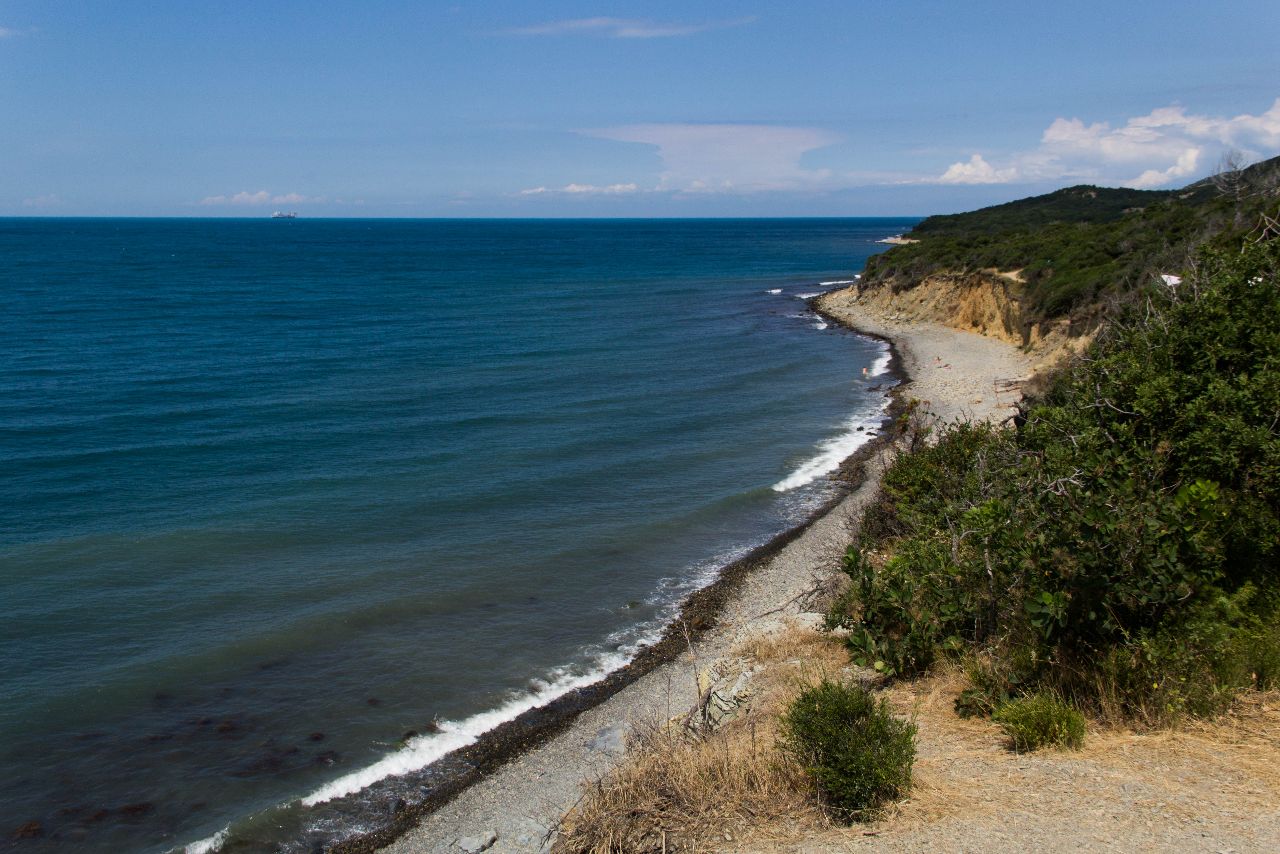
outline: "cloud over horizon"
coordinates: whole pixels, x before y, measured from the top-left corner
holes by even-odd
[[[1078,118],[1056,118],[1043,133],[1038,148],[1012,155],[998,167],[976,152],[968,161],[954,163],[931,182],[943,184],[981,184],[1026,183],[1071,179],[1120,184],[1139,189],[1158,188],[1206,169],[1227,150],[1237,149],[1252,160],[1280,150],[1280,97],[1266,111],[1257,115],[1243,114],[1228,118],[1189,114],[1180,106],[1167,106],[1134,118],[1115,128],[1105,121],[1088,124]]]
[[[818,188],[832,176],[829,170],[806,169],[800,163],[804,154],[840,142],[840,135],[822,129],[754,124],[640,124],[581,131],[584,135],[613,141],[644,144],[656,147],[663,166],[655,190],[680,193],[753,192]]]
[[[255,192],[243,191],[230,195],[218,195],[205,197],[198,204],[205,206],[258,206],[272,204],[303,204],[311,202],[320,202],[324,199],[306,196],[297,193],[273,194],[265,190]]]
[[[594,17],[551,21],[533,25],[505,29],[504,34],[522,36],[553,36],[578,35],[622,39],[646,39],[688,36],[703,32],[746,25],[757,20],[754,15],[743,18],[696,23],[660,22],[647,19],[630,19],[610,17]]]
[[[521,190],[517,195],[524,196],[533,196],[551,194],[577,195],[581,196],[600,195],[619,195],[635,193],[640,191],[638,185],[634,183],[603,185],[605,186],[577,183],[571,183],[560,188],[550,188],[543,186]]]

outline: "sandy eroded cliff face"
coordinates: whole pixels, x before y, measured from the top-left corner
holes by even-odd
[[[1096,313],[1047,321],[1032,320],[1024,309],[1022,280],[1017,271],[988,270],[976,273],[955,274],[945,273],[931,275],[917,282],[894,281],[853,286],[827,297],[839,303],[855,304],[859,310],[900,322],[932,322],[998,339],[1019,346],[1033,357],[1037,373],[1052,368],[1062,360],[1083,350],[1094,338],[1101,323]]]

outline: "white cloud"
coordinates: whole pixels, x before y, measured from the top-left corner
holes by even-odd
[[[640,191],[636,183],[602,185],[571,183],[560,188],[550,188],[543,186],[522,190],[517,194],[523,196],[533,196],[551,194],[590,195],[619,195],[636,193]]]
[[[61,205],[62,201],[57,194],[48,194],[29,198],[24,198],[22,202],[23,207],[37,209],[46,209],[56,207]]]
[[[19,31],[13,29],[0,26],[0,39],[13,37],[19,35]]]
[[[298,193],[272,194],[265,190],[255,192],[243,191],[230,195],[218,195],[206,197],[199,202],[203,206],[256,206],[274,204],[278,205],[282,204],[286,205],[322,202],[324,198],[310,197]]]
[[[609,17],[597,17],[552,21],[529,26],[511,28],[505,31],[508,35],[535,36],[585,35],[613,38],[636,39],[665,38],[691,35],[707,31],[745,25],[753,22],[757,19],[753,16],[736,19],[697,23],[659,22],[643,19],[629,19]]]
[[[1239,148],[1250,158],[1273,155],[1280,146],[1280,97],[1265,112],[1257,115],[1244,114],[1229,118],[1190,114],[1181,106],[1161,107],[1146,115],[1128,119],[1123,125],[1114,128],[1107,122],[1087,124],[1078,118],[1056,118],[1045,131],[1037,149],[1013,154],[1002,167],[993,166],[977,153],[969,161],[952,164],[942,175],[932,180],[941,183],[1002,183],[1048,181],[1069,178],[1147,188],[1163,186],[1195,174],[1228,148]]]
[[[657,190],[687,193],[738,192],[809,189],[821,186],[832,178],[830,171],[805,169],[799,163],[805,153],[839,142],[840,137],[829,132],[812,128],[743,124],[643,124],[583,131],[588,136],[624,142],[639,143],[655,146],[663,166]]]
[[[1185,178],[1195,172],[1201,152],[1199,148],[1190,148],[1182,152],[1173,166],[1163,170],[1148,169],[1128,184],[1135,189],[1149,189],[1159,187],[1167,184],[1178,178]]]
[[[1015,177],[1016,169],[995,170],[980,154],[975,153],[968,162],[959,162],[950,166],[938,180],[939,183],[952,184],[980,184],[1005,183]]]

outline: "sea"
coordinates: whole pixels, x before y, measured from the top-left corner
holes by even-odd
[[[504,721],[602,678],[656,639],[689,593],[712,581],[725,564],[802,521],[839,490],[832,471],[882,425],[887,403],[888,346],[828,323],[808,308],[811,296],[853,280],[882,238],[910,229],[915,219],[633,220],[41,219],[0,219],[0,797],[0,849],[33,852],[309,851],[385,825],[392,810],[429,793],[441,759]]]

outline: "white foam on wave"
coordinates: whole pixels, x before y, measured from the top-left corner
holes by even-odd
[[[817,454],[800,464],[791,474],[774,484],[771,488],[776,492],[787,492],[809,484],[837,469],[844,460],[873,438],[875,422],[861,417],[856,417],[847,422],[845,431],[838,435],[819,444]],[[860,432],[857,427],[863,428]]]
[[[854,278],[846,280],[835,280],[818,282],[822,286],[830,286],[850,284],[856,283],[859,279],[861,275],[855,275]]]
[[[766,293],[773,295],[777,295],[782,293],[782,288],[774,288],[766,291]]]
[[[814,292],[810,293],[800,293],[796,295],[796,298],[803,300],[811,299],[820,295],[820,292]]]
[[[869,376],[878,376],[887,372],[891,363],[892,357],[891,351],[886,347],[883,353],[873,364],[869,371]]]
[[[385,778],[399,776],[421,770],[451,752],[476,742],[482,734],[516,718],[525,712],[542,706],[576,689],[593,684],[613,671],[626,665],[634,656],[639,643],[625,649],[600,654],[588,669],[577,673],[567,668],[558,668],[545,680],[534,680],[532,689],[514,695],[504,704],[460,721],[441,721],[439,732],[412,738],[399,750],[366,767],[338,778],[300,799],[303,805],[312,806],[357,792]]]
[[[837,469],[841,463],[874,437],[882,415],[889,402],[885,399],[873,413],[862,412],[855,414],[844,425],[844,430],[838,435],[819,443],[815,455],[801,463],[793,472],[770,487],[776,492],[787,492],[809,484]]]
[[[225,828],[211,836],[185,845],[181,850],[185,854],[211,854],[220,850],[225,843],[229,836],[229,830]]]
[[[828,324],[820,319],[813,324],[813,328],[820,331],[828,329]]]

